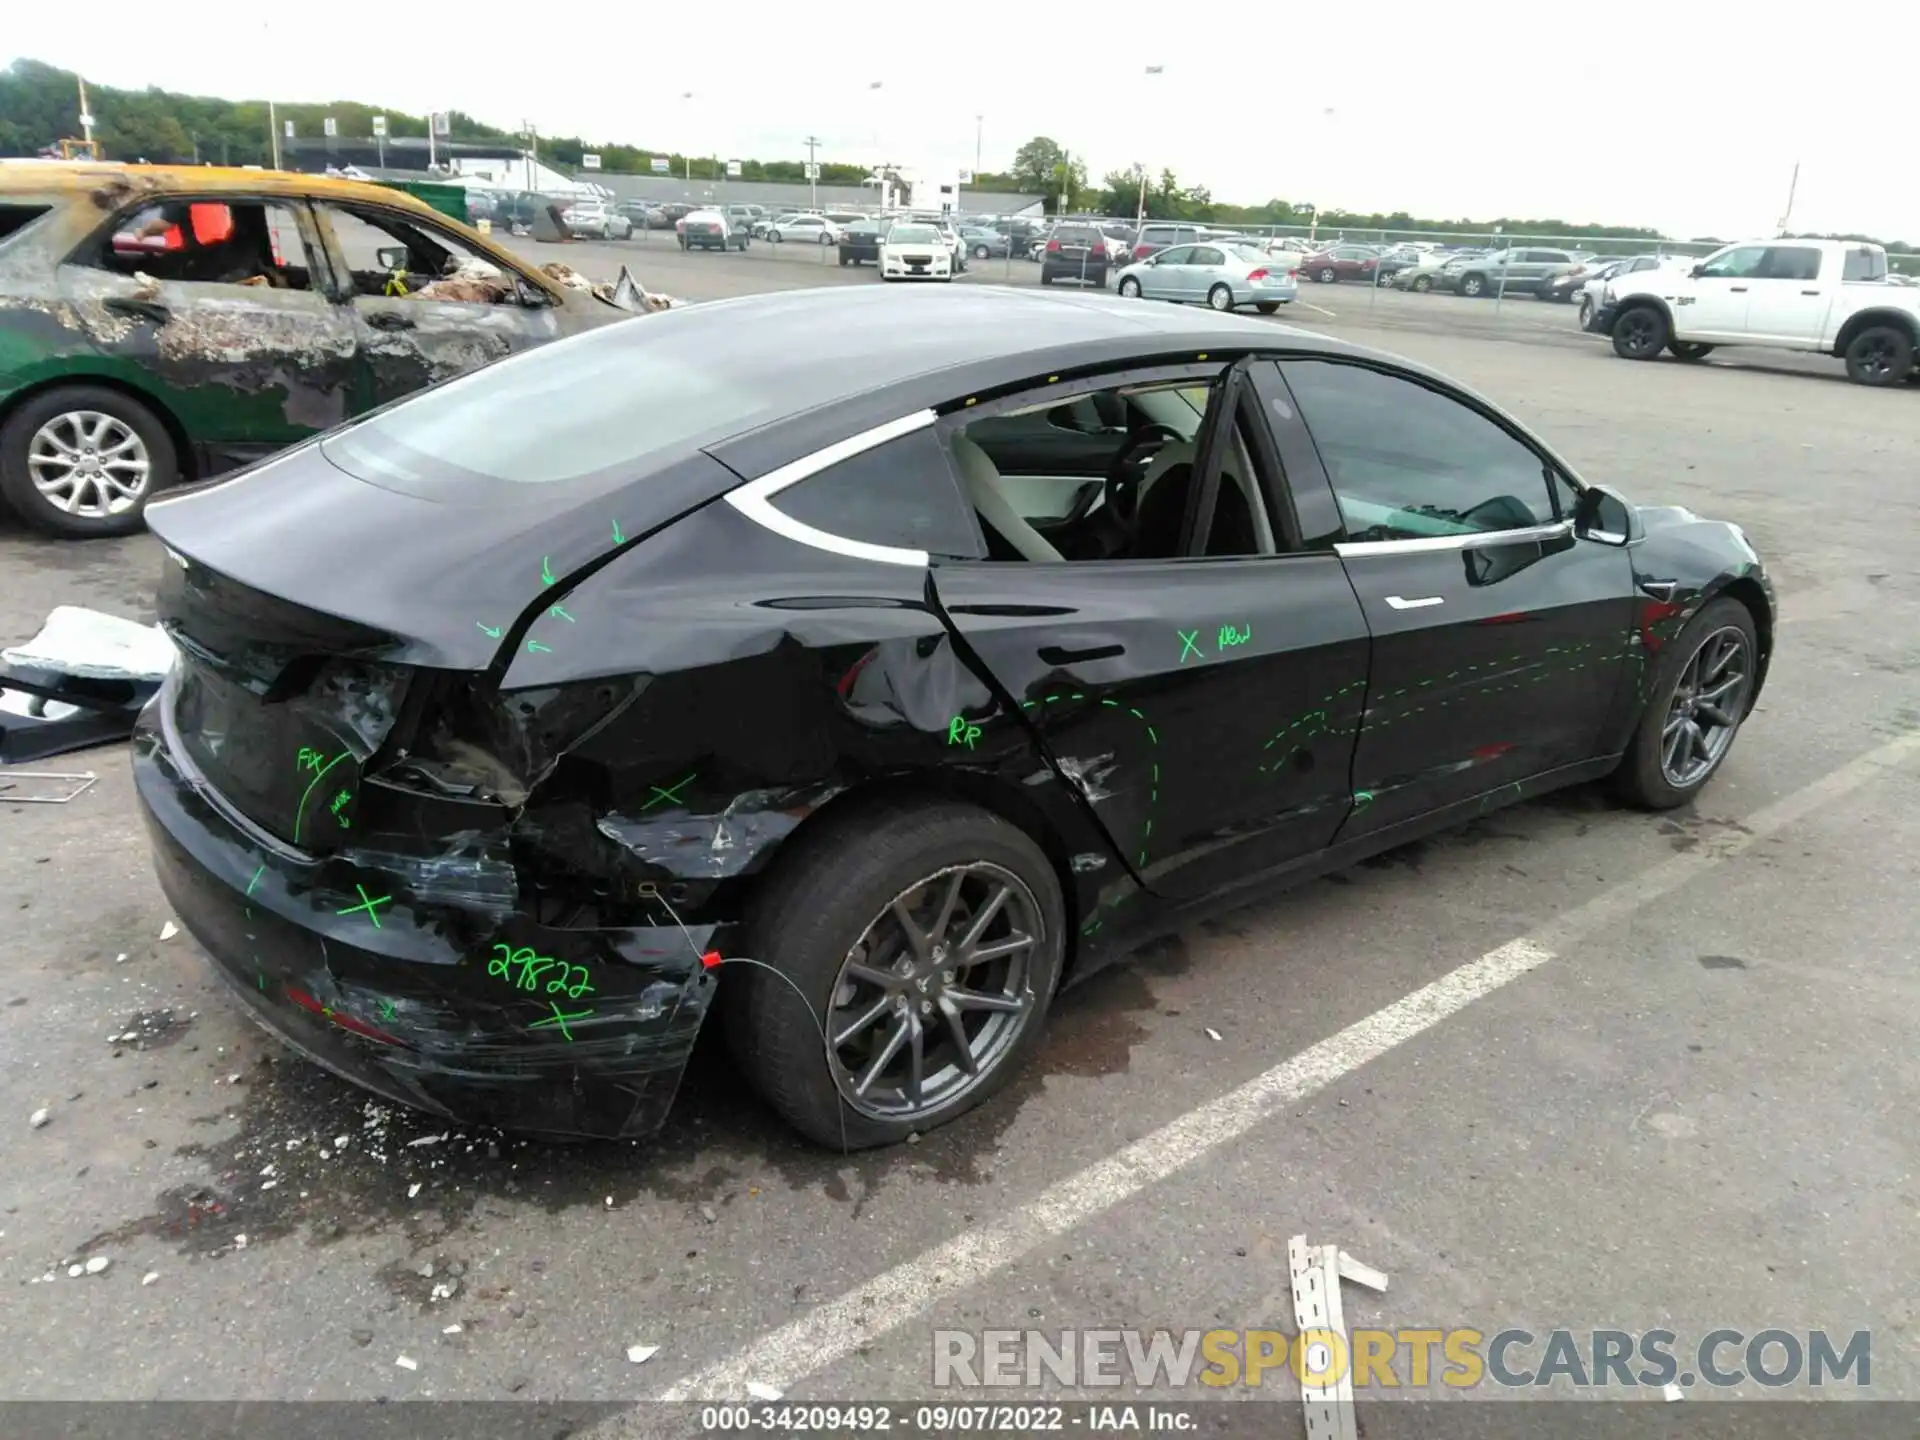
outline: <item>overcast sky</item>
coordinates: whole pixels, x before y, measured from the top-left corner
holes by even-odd
[[[1514,0],[1193,8],[1123,1],[1069,8],[1018,1],[901,11],[759,0],[677,6],[567,0],[491,12],[449,6],[437,34],[426,9],[354,10],[226,11],[190,25],[128,0],[91,0],[83,26],[64,7],[15,0],[0,35],[0,59],[29,55],[112,85],[296,101],[361,100],[413,111],[456,107],[490,123],[735,158],[806,158],[805,136],[822,138],[822,159],[965,167],[1004,168],[1024,140],[1045,133],[1085,159],[1092,176],[1140,161],[1241,204],[1278,197],[1364,211],[1401,209],[1431,217],[1515,215],[1655,226],[1675,235],[1771,233],[1782,213],[1794,164],[1801,163],[1795,228],[1863,231],[1920,243],[1920,194],[1907,153],[1907,87],[1899,80],[1864,84],[1832,59],[1846,48],[1913,61],[1920,6],[1778,12],[1669,0],[1641,18],[1602,24],[1593,7],[1520,5]]]

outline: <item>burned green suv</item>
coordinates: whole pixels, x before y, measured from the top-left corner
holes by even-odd
[[[34,528],[72,538],[137,531],[148,498],[174,484],[211,478],[415,390],[520,350],[625,317],[648,303],[633,284],[594,287],[564,265],[534,268],[406,193],[376,185],[256,170],[0,162],[0,498]]]

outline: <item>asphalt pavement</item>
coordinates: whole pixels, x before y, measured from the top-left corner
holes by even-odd
[[[1390,1273],[1385,1293],[1346,1289],[1349,1326],[1551,1329],[1873,1331],[1872,1394],[1920,1399],[1912,1335],[1919,1067],[1913,1057],[1920,821],[1920,580],[1911,561],[1920,394],[1848,386],[1832,364],[1754,352],[1699,364],[1620,362],[1559,307],[1309,287],[1284,317],[1432,363],[1514,408],[1590,478],[1740,522],[1775,570],[1784,616],[1770,686],[1722,772],[1695,806],[1661,818],[1622,812],[1586,788],[1494,815],[1183,934],[1064,997],[1031,1073],[980,1112],[911,1146],[841,1158],[790,1138],[705,1045],[666,1132],[650,1144],[552,1148],[456,1131],[369,1100],[258,1033],[223,997],[154,885],[122,747],[60,760],[100,780],[66,807],[0,805],[0,906],[15,917],[0,967],[0,1287],[0,1399],[635,1399],[672,1393],[743,1398],[752,1383],[804,1400],[931,1397],[936,1328],[1293,1328],[1286,1239],[1301,1232]],[[156,543],[54,544],[0,529],[0,637],[25,638],[62,602],[150,619]],[[878,278],[758,245],[743,255],[685,255],[638,243],[526,247],[599,275],[624,258],[647,286],[694,299]],[[640,1433],[644,1414],[602,1427]]]

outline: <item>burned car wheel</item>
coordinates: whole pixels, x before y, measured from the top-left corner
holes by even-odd
[[[752,922],[753,958],[766,966],[742,966],[726,975],[729,1037],[736,1054],[767,1100],[796,1128],[824,1146],[864,1147],[893,1142],[952,1120],[1004,1086],[1038,1042],[1060,970],[1064,914],[1059,883],[1047,858],[1022,831],[986,811],[957,803],[901,804],[852,816],[818,838],[781,871]]]
[[[178,478],[174,443],[163,425],[146,407],[115,390],[85,386],[54,389],[26,401],[0,428],[0,491],[25,522],[45,532],[71,537],[124,535],[139,530],[146,501]]]

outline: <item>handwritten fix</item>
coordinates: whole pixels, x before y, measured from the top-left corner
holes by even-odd
[[[1217,638],[1217,648],[1222,651],[1248,643],[1251,637],[1251,625],[1236,629],[1232,624],[1220,627]]]

